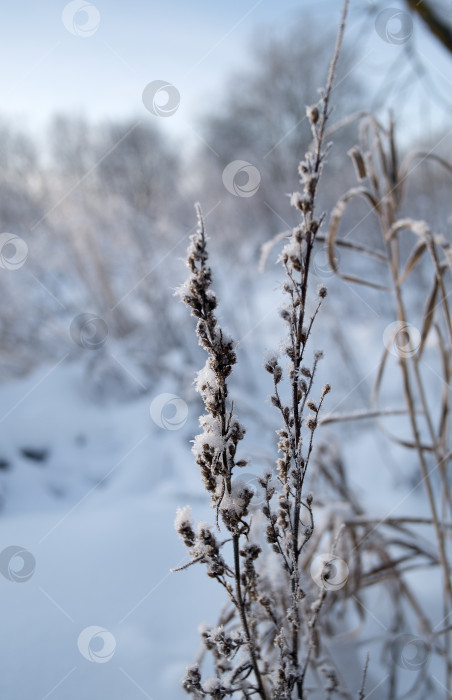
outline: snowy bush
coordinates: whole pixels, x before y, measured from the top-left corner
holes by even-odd
[[[377,678],[370,695],[381,685],[387,698],[438,696],[439,686],[451,688],[450,633],[448,622],[452,601],[449,560],[451,500],[445,467],[451,455],[448,431],[449,397],[449,363],[452,335],[445,277],[450,270],[450,247],[446,240],[432,234],[425,223],[397,217],[411,160],[398,167],[392,127],[386,130],[372,117],[364,116],[360,145],[349,151],[360,184],[341,198],[332,213],[327,234],[324,214],[317,215],[317,192],[329,147],[325,142],[331,92],[345,20],[344,15],[326,85],[317,103],[306,108],[314,143],[298,167],[303,192],[293,193],[289,202],[299,213],[299,222],[288,235],[278,236],[272,244],[285,240],[279,259],[287,275],[282,289],[288,300],[280,310],[288,332],[278,351],[268,357],[264,367],[274,380],[271,402],[281,415],[275,472],[262,473],[258,481],[265,498],[253,506],[254,492],[239,473],[248,463],[238,452],[246,431],[229,396],[228,380],[237,360],[233,339],[218,324],[203,216],[198,204],[198,227],[188,252],[189,279],[177,292],[197,319],[197,337],[208,358],[195,383],[207,413],[200,418],[201,432],[193,441],[193,452],[215,515],[215,524],[201,522],[195,529],[188,506],[178,511],[175,527],[188,549],[190,561],[178,570],[200,562],[225,591],[227,602],[215,626],[200,626],[203,648],[198,661],[187,667],[182,687],[194,697],[282,699],[316,697],[366,697],[366,684],[373,673]],[[383,333],[385,349],[377,374],[373,406],[360,414],[323,416],[322,408],[331,385],[318,389],[315,379],[323,352],[310,349],[315,321],[328,289],[321,284],[314,301],[311,286],[314,249],[319,243],[326,244],[331,269],[345,281],[383,291],[392,290],[376,276],[367,278],[368,265],[361,276],[339,271],[337,247],[384,262],[392,279],[397,318]],[[420,485],[427,489],[422,515],[370,517],[362,508],[336,446],[331,442],[316,445],[318,425],[352,420],[376,418],[382,422],[385,416],[401,416],[403,428],[411,429],[411,438],[391,436],[400,445],[415,452],[420,465]],[[383,242],[375,247],[375,228],[367,247],[337,235],[348,202],[358,195],[366,199],[378,220]],[[401,287],[427,252],[433,265],[433,286],[418,329],[409,323]],[[436,626],[418,597],[411,573],[428,565],[442,594],[444,619]],[[444,384],[434,405],[419,363],[435,328]],[[377,402],[390,355],[398,358],[405,407],[385,410]],[[413,249],[399,242],[400,231],[410,231],[418,239]],[[435,547],[419,535],[426,527],[435,532]],[[205,677],[200,665],[206,653],[210,656],[210,677]],[[381,607],[378,618],[371,612],[378,594]],[[377,641],[379,649],[377,658],[366,653]],[[375,635],[375,620],[386,630]],[[445,672],[445,686],[437,679]]]

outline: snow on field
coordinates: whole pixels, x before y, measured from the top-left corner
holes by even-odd
[[[130,400],[108,399],[94,401],[88,390],[86,366],[80,362],[43,367],[25,378],[0,386],[0,553],[0,595],[2,614],[0,697],[9,700],[64,700],[135,699],[171,700],[186,697],[179,684],[186,664],[194,660],[199,649],[198,623],[215,623],[223,598],[222,590],[197,566],[177,574],[169,570],[184,561],[185,549],[172,528],[177,507],[191,503],[195,520],[213,519],[203,498],[199,475],[190,452],[190,441],[196,433],[200,404],[188,395],[180,424],[153,401],[158,396],[181,392],[174,380],[164,377],[147,392]],[[364,421],[357,426],[322,429],[324,439],[343,430],[341,444],[351,483],[365,511],[374,516],[427,514],[421,490],[409,484],[412,456],[386,442]],[[242,451],[254,459],[243,478],[253,484],[253,473],[274,465],[272,447],[279,418],[267,400],[271,385],[264,370],[256,377],[260,363],[247,343],[262,332],[259,324],[238,348],[239,366],[231,381],[231,395],[248,430]],[[328,380],[334,385],[326,411],[345,410],[363,406],[362,386],[342,357],[339,345],[332,344],[320,371],[319,385]],[[356,355],[351,362],[362,376],[377,367],[382,346],[380,325],[371,322],[347,329],[349,345]],[[428,570],[413,581],[418,597],[425,602],[435,624],[441,621],[440,597]],[[382,671],[376,649],[369,675],[370,689],[379,684]],[[380,621],[385,619],[384,604],[375,599],[371,605]],[[263,343],[270,350],[277,346],[264,332]],[[270,308],[262,302],[261,316],[266,319]],[[318,321],[328,329],[330,318]],[[381,637],[382,631],[375,622],[375,634]],[[400,397],[394,392],[394,406]]]
[[[148,396],[125,405],[93,405],[84,398],[81,366],[61,366],[38,385],[48,368],[22,381],[2,387],[0,401],[4,417],[0,426],[2,460],[10,465],[1,476],[6,489],[0,529],[0,551],[15,544],[31,553],[34,571],[28,579],[18,583],[5,577],[8,572],[1,563],[0,592],[2,615],[0,697],[10,700],[118,698],[176,699],[185,696],[179,682],[186,665],[198,652],[198,623],[203,619],[215,621],[220,593],[199,567],[175,574],[169,571],[183,560],[186,551],[173,529],[176,506],[191,502],[198,517],[205,518],[207,509],[191,493],[198,477],[183,439],[154,425],[150,417]],[[10,578],[22,567],[20,555],[11,560]],[[80,632],[95,625],[108,631],[89,631],[78,643]],[[101,654],[113,651],[108,662],[96,662]],[[47,450],[49,454],[39,462],[36,457]],[[24,448],[33,458],[22,455]],[[28,393],[27,400],[18,403]]]

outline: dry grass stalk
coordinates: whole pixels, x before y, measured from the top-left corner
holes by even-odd
[[[392,335],[383,353],[376,377],[369,415],[383,416],[385,411],[379,407],[379,399],[391,356],[391,349],[396,349],[406,411],[409,421],[411,436],[394,435],[379,421],[380,426],[392,441],[416,452],[419,466],[419,483],[425,490],[436,539],[436,551],[430,554],[431,564],[439,567],[442,577],[444,618],[448,619],[452,606],[452,592],[448,528],[452,515],[451,493],[446,468],[452,457],[449,428],[450,394],[450,359],[452,348],[452,330],[448,288],[452,266],[452,247],[444,237],[433,233],[425,222],[399,216],[406,184],[415,162],[431,159],[451,173],[452,167],[434,154],[420,152],[410,153],[399,166],[392,119],[387,130],[371,115],[361,116],[360,143],[350,151],[360,183],[342,196],[332,214],[329,232],[326,240],[330,264],[335,273],[344,280],[390,292],[394,298],[395,316]],[[338,237],[340,224],[347,207],[357,197],[363,197],[369,203],[369,212],[377,219],[384,253],[380,255],[389,273],[390,287],[380,285],[375,279],[361,278],[339,269],[336,258],[336,245],[347,247],[361,255],[368,253],[365,240],[359,243]],[[418,267],[425,262],[430,261],[431,288],[422,315],[414,324],[409,312],[410,284]],[[440,396],[431,396],[428,377],[422,371],[424,357],[429,343],[436,342],[438,357],[435,372],[442,378],[443,388]],[[445,658],[445,686],[450,694],[452,687],[451,637],[448,629],[444,633],[443,644],[435,650]],[[380,525],[394,525],[403,530],[405,546],[414,535],[404,527],[408,521],[383,519]],[[418,608],[418,616],[432,635],[428,612],[423,612]],[[406,253],[401,239],[408,231],[412,237],[412,248]],[[394,570],[401,581],[402,570],[394,563]],[[413,547],[414,561],[422,555]],[[393,685],[391,698],[397,696]],[[440,494],[436,485],[439,476]],[[422,554],[426,554],[425,547],[421,546]],[[426,520],[419,517],[418,524]]]
[[[324,145],[332,84],[345,21],[346,6],[326,88],[317,104],[307,109],[314,145],[299,167],[304,192],[292,194],[291,202],[300,212],[300,225],[264,246],[263,260],[274,243],[285,241],[280,258],[287,274],[284,290],[289,300],[281,312],[288,330],[284,351],[289,361],[287,376],[277,355],[268,358],[265,369],[273,376],[274,390],[271,400],[282,416],[276,477],[265,473],[259,481],[266,495],[264,506],[253,510],[253,493],[235,474],[247,462],[237,456],[238,444],[245,433],[229,401],[227,381],[236,360],[233,342],[218,325],[202,215],[198,208],[198,231],[193,237],[188,259],[191,274],[180,295],[198,319],[197,334],[209,357],[196,382],[207,412],[201,419],[202,433],[194,440],[194,452],[216,515],[216,526],[228,534],[222,541],[205,522],[194,532],[188,507],[179,512],[175,526],[191,553],[190,565],[200,561],[225,590],[229,601],[220,615],[218,627],[202,629],[204,652],[212,656],[215,675],[203,681],[199,663],[188,667],[183,688],[196,698],[306,698],[313,689],[327,697],[364,698],[371,666],[367,658],[360,683],[357,663],[352,686],[333,658],[328,641],[330,637],[363,640],[369,617],[366,605],[367,591],[379,587],[389,595],[390,627],[380,641],[387,653],[386,698],[400,698],[400,643],[414,618],[425,650],[445,659],[447,689],[451,687],[450,639],[452,628],[447,624],[452,598],[447,543],[452,523],[451,496],[445,468],[452,455],[448,429],[450,364],[452,329],[445,275],[452,265],[451,247],[421,222],[397,218],[412,157],[398,165],[392,123],[387,131],[372,115],[361,114],[361,142],[350,151],[359,183],[342,197],[333,211],[328,236],[321,235],[322,217],[315,217],[316,194],[327,149]],[[325,241],[331,266],[342,279],[394,295],[398,328],[407,333],[399,359],[405,402],[404,409],[390,410],[379,407],[379,397],[390,354],[386,348],[377,374],[371,407],[359,414],[319,416],[329,385],[324,387],[317,401],[312,398],[316,368],[322,353],[316,353],[310,366],[306,358],[308,343],[326,288],[320,288],[314,314],[306,316],[310,265],[314,244]],[[365,513],[348,482],[347,472],[334,445],[319,446],[312,471],[314,437],[320,424],[359,419],[382,419],[394,415],[407,416],[411,430],[410,437],[389,434],[398,444],[416,452],[430,510],[429,516],[371,518]],[[357,197],[363,197],[378,220],[382,237],[382,250],[338,236],[345,209]],[[412,347],[405,291],[417,267],[428,254],[432,268],[432,286],[420,326],[420,346]],[[427,566],[442,572],[445,623],[436,629],[409,582],[408,573]],[[431,409],[421,363],[430,335],[436,334],[444,386],[437,416]],[[342,271],[335,256],[337,246],[388,266],[390,285]],[[421,664],[410,692],[430,694],[433,686],[425,664]],[[416,241],[410,253],[403,259],[399,238],[401,231],[411,231]],[[359,620],[358,628],[343,634],[343,618],[348,612]],[[421,534],[428,526],[436,533],[435,546]],[[438,472],[442,494],[439,500],[434,489]],[[283,387],[289,387],[290,399],[285,401]],[[316,500],[308,490],[308,478]]]
[[[312,250],[324,216],[317,218],[315,208],[316,194],[327,150],[324,139],[333,82],[345,25],[347,1],[344,6],[337,42],[326,85],[318,103],[307,109],[314,145],[300,165],[299,172],[303,191],[292,194],[291,202],[300,212],[300,223],[293,231],[280,256],[287,275],[284,287],[288,300],[281,313],[288,330],[284,353],[289,361],[287,378],[290,399],[286,402],[280,391],[285,373],[276,354],[266,361],[266,370],[273,376],[274,392],[270,400],[280,412],[283,426],[279,431],[278,477],[265,474],[260,481],[266,495],[263,509],[252,518],[249,511],[253,493],[235,474],[247,462],[237,458],[237,447],[245,432],[229,403],[227,380],[236,361],[233,343],[219,326],[215,314],[216,298],[211,288],[212,276],[209,266],[203,218],[198,207],[198,229],[192,238],[188,256],[189,278],[178,292],[197,319],[197,336],[209,356],[204,369],[198,374],[197,387],[203,399],[206,413],[200,420],[203,431],[194,441],[194,452],[216,515],[217,528],[226,530],[228,538],[221,542],[206,523],[200,523],[196,534],[187,508],[178,511],[175,527],[189,549],[192,564],[200,561],[206,565],[208,574],[225,588],[230,604],[216,628],[206,628],[202,634],[205,648],[213,657],[215,676],[203,681],[198,663],[189,667],[182,686],[196,698],[236,696],[247,698],[257,695],[263,699],[304,697],[307,680],[321,683],[328,698],[340,685],[340,673],[319,654],[318,626],[328,591],[327,582],[331,573],[330,563],[322,561],[316,578],[302,576],[304,553],[314,532],[312,494],[306,493],[305,480],[312,456],[314,438],[323,401],[330,389],[329,385],[324,386],[317,401],[312,398],[316,369],[323,353],[316,352],[311,363],[306,356],[314,321],[327,292],[323,286],[319,289],[315,311],[310,318],[306,308]],[[334,558],[341,529],[333,537],[331,554]],[[228,565],[224,552],[229,549],[232,560]],[[319,669],[325,680],[319,681]]]

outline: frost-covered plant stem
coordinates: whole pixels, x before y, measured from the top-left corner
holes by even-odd
[[[244,520],[253,493],[243,484],[236,483],[233,490],[232,478],[234,466],[245,466],[245,460],[234,461],[238,442],[243,438],[245,431],[233,414],[233,409],[227,406],[228,389],[226,380],[236,360],[232,342],[218,325],[214,312],[216,305],[215,295],[210,287],[212,279],[211,271],[207,264],[208,258],[204,223],[201,210],[197,204],[198,228],[192,239],[188,257],[188,264],[191,274],[186,284],[179,291],[183,300],[192,310],[192,314],[198,318],[197,333],[200,343],[209,355],[204,369],[198,374],[197,387],[203,398],[207,414],[200,419],[205,431],[194,440],[194,451],[203,475],[205,486],[211,497],[211,503],[217,513],[217,527],[220,514],[224,525],[231,532],[234,563],[233,571],[228,570],[222,559],[220,567],[210,568],[209,575],[218,578],[226,589],[239,614],[252,668],[256,679],[258,693],[263,700],[267,697],[264,687],[255,650],[255,644],[251,634],[242,588],[242,575],[240,559],[240,538],[248,532],[249,524]],[[199,555],[194,547],[190,553],[197,559],[209,564],[209,554],[201,549]],[[189,528],[187,520],[179,520],[180,532],[185,533]],[[235,579],[235,596],[233,586],[223,578],[228,574]],[[194,534],[184,538],[189,546],[195,543]]]
[[[259,668],[254,647],[254,642],[251,637],[245,607],[243,601],[241,586],[241,574],[239,550],[240,550],[240,536],[234,533],[233,537],[234,559],[235,572],[236,594],[240,617],[245,636],[248,646],[250,656],[258,687],[260,697],[264,700],[267,698]]]
[[[312,450],[314,433],[323,398],[329,389],[325,387],[320,402],[308,427],[311,431],[307,456],[303,460],[301,430],[303,413],[312,385],[316,366],[321,354],[316,355],[312,374],[302,366],[305,350],[320,303],[305,329],[306,305],[311,256],[316,235],[323,221],[323,215],[318,222],[315,217],[315,199],[325,157],[324,142],[325,127],[328,119],[330,98],[345,27],[347,7],[345,3],[326,86],[317,105],[307,108],[314,144],[313,152],[306,154],[305,160],[300,163],[299,172],[304,191],[293,195],[291,202],[301,211],[302,223],[293,233],[292,240],[283,251],[282,258],[289,280],[283,290],[290,295],[290,303],[286,309],[291,351],[287,352],[292,363],[291,375],[292,391],[293,440],[289,456],[294,468],[295,487],[293,521],[293,536],[291,542],[291,576],[292,606],[295,616],[292,627],[292,653],[294,668],[298,669],[299,631],[300,627],[298,597],[300,592],[299,579],[299,559],[302,548],[311,535],[305,537],[303,544],[299,545],[300,514],[302,507],[308,511],[312,522],[312,512],[310,504],[302,502],[302,491]],[[281,410],[286,427],[291,429],[276,391],[277,404]],[[303,678],[297,681],[298,697],[302,697]],[[308,387],[304,389],[303,368],[309,380]],[[322,287],[319,291],[320,301],[326,294],[326,289]]]
[[[234,611],[215,629],[208,628],[202,632],[204,644],[213,657],[216,676],[203,682],[197,664],[188,668],[183,687],[198,700],[207,696],[217,700],[240,693],[244,699],[257,695],[263,700],[288,700],[293,697],[303,698],[305,678],[313,663],[314,635],[328,588],[307,577],[301,580],[302,554],[314,531],[313,497],[305,492],[305,480],[311,458],[318,419],[329,385],[325,385],[317,402],[311,399],[317,367],[323,353],[317,351],[311,364],[305,355],[315,319],[327,291],[321,286],[313,313],[308,321],[307,301],[311,256],[315,240],[324,218],[315,214],[316,193],[328,148],[324,143],[325,126],[329,116],[329,103],[349,4],[345,2],[333,58],[325,87],[317,104],[306,109],[313,137],[313,147],[300,164],[299,173],[304,192],[292,194],[291,204],[299,210],[300,218],[280,256],[287,277],[282,290],[290,298],[280,311],[288,329],[283,353],[288,357],[287,384],[288,403],[284,403],[279,387],[284,371],[276,354],[267,360],[265,368],[273,377],[274,390],[271,401],[281,414],[283,427],[279,431],[277,477],[265,473],[259,481],[265,493],[265,505],[250,519],[249,508],[254,492],[236,476],[236,470],[246,465],[246,460],[236,458],[237,447],[245,432],[235,415],[228,398],[227,380],[236,361],[233,342],[219,326],[215,313],[216,301],[208,259],[205,230],[201,210],[197,204],[198,229],[191,239],[187,262],[191,275],[178,292],[197,320],[197,337],[209,358],[195,380],[207,413],[199,419],[203,432],[195,438],[193,450],[216,516],[217,528],[228,531],[230,538],[220,543],[207,523],[200,523],[195,535],[188,507],[178,511],[175,527],[189,549],[191,563],[204,562],[209,576],[217,579],[227,592]],[[221,553],[226,542],[232,542],[233,562],[229,567]],[[339,685],[334,670],[329,669],[327,695]],[[278,572],[276,583],[268,577],[267,566]],[[267,548],[262,541],[262,527],[267,536]],[[326,566],[321,576],[329,577]]]

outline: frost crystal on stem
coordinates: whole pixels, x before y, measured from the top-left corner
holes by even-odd
[[[313,496],[305,491],[305,479],[312,453],[314,436],[328,385],[316,399],[311,398],[318,363],[322,357],[322,352],[315,352],[309,361],[308,347],[314,322],[327,290],[323,287],[318,291],[313,314],[307,312],[307,298],[312,251],[315,239],[324,217],[315,218],[316,193],[327,150],[323,143],[335,70],[344,28],[347,3],[345,3],[337,43],[326,86],[317,105],[310,107],[308,112],[314,143],[312,151],[306,153],[299,170],[303,192],[291,196],[291,204],[299,210],[300,221],[279,256],[287,274],[283,289],[289,300],[280,312],[287,326],[287,337],[283,346],[289,362],[286,374],[277,354],[271,355],[264,365],[272,376],[274,387],[271,401],[281,414],[282,426],[279,431],[277,477],[267,474],[258,481],[265,494],[263,505],[249,516],[254,493],[233,471],[247,463],[237,457],[238,444],[246,434],[229,401],[227,380],[236,361],[233,341],[219,325],[215,313],[217,302],[212,286],[212,273],[209,266],[204,223],[201,210],[197,204],[198,229],[191,239],[187,260],[190,276],[177,292],[197,319],[197,337],[209,358],[197,375],[195,385],[202,398],[206,412],[200,419],[201,433],[193,440],[193,452],[216,515],[217,530],[227,532],[222,542],[207,523],[200,523],[195,534],[188,507],[178,510],[176,528],[188,548],[191,561],[184,568],[198,562],[206,565],[207,573],[225,588],[229,602],[215,629],[204,627],[200,633],[205,647],[212,657],[216,675],[204,680],[198,665],[188,667],[182,687],[196,698],[259,697],[263,700],[304,697],[304,686],[315,643],[316,626],[326,594],[304,572],[304,551],[314,532]],[[280,394],[281,381],[289,387],[289,402]],[[328,674],[329,688],[333,674]]]

